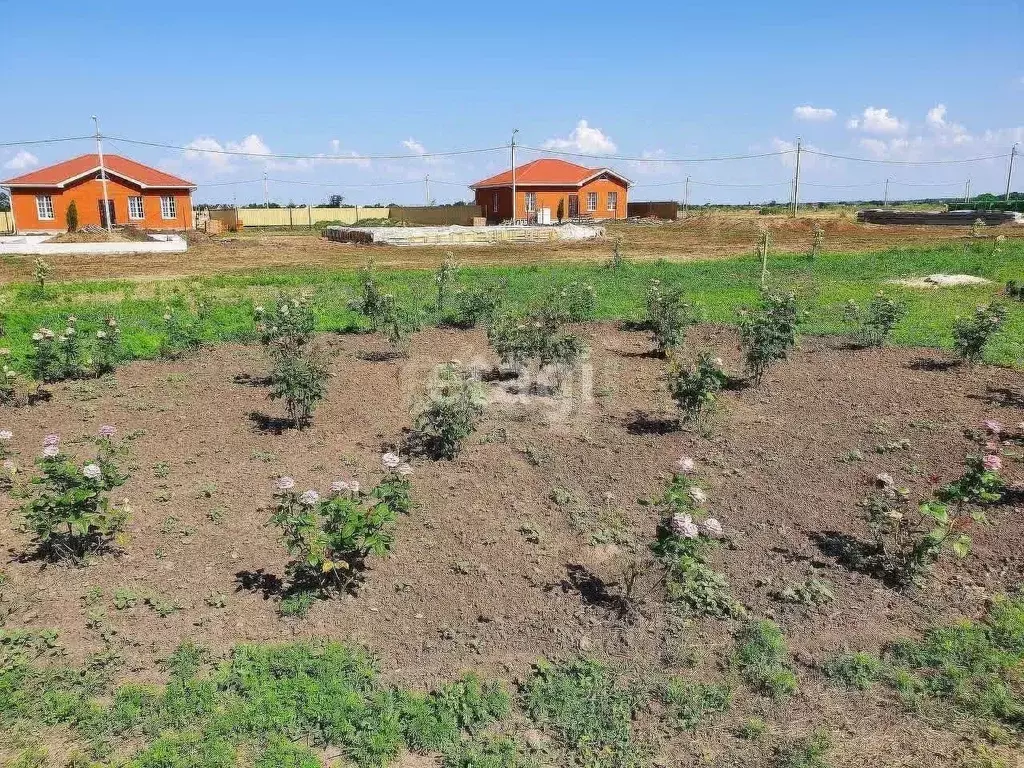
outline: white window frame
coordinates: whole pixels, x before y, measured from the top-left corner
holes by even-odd
[[[596,212],[598,208],[598,192],[587,192],[587,212],[592,213]]]
[[[531,192],[529,191],[524,193],[525,197],[525,209],[527,213],[534,213],[536,210],[536,192]]]
[[[36,203],[37,215],[37,219],[41,221],[51,221],[55,219],[52,197],[51,195],[38,195],[35,197]]]
[[[161,196],[160,200],[161,212],[161,218],[165,220],[173,220],[177,218],[177,211],[176,198],[172,195],[170,196]]]
[[[618,195],[617,191],[611,191],[607,193],[607,210],[610,212],[617,212],[617,203]]]
[[[128,214],[129,220],[143,220],[145,217],[144,200],[144,196],[128,196]],[[134,209],[134,205],[137,200],[138,208],[137,214]]]

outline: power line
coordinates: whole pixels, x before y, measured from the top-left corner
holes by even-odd
[[[716,156],[700,158],[633,157],[609,154],[601,154],[578,152],[573,152],[548,148],[539,148],[516,144],[518,148],[542,153],[566,156],[627,162],[648,163],[695,163],[729,161],[782,156],[788,154],[792,154],[796,150],[786,150],[774,152],[753,154]]]
[[[123,137],[108,137],[115,140],[131,144],[169,149],[185,152],[195,152],[231,156],[237,156],[262,159],[321,160],[335,162],[357,162],[377,160],[421,159],[437,157],[445,157],[492,152],[506,149],[503,147],[494,147],[410,154],[382,155],[338,155],[316,154],[262,153],[239,150],[217,149],[201,147],[183,146],[166,143],[132,139]]]
[[[824,152],[805,148],[804,152],[819,156],[856,162],[880,164],[914,166],[944,165],[955,164],[964,164],[991,160],[1008,158],[1009,154],[994,155],[960,159],[910,161],[912,160],[894,160],[871,158],[863,158]]]
[[[86,136],[61,137],[45,139],[16,141],[0,142],[0,147],[30,146],[35,145],[58,143],[85,140],[91,140],[95,139],[95,135],[88,135]]]

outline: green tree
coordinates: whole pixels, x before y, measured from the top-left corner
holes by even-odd
[[[77,232],[79,225],[79,219],[77,206],[75,201],[72,201],[66,211],[66,227],[69,232]]]

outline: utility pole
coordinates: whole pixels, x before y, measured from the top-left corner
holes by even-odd
[[[1017,142],[1012,147],[1011,151],[1007,176],[1005,199],[1008,202],[1010,198],[1011,183],[1011,179],[1013,171],[1014,160],[1017,150]]]
[[[425,191],[425,205],[430,206],[429,181],[429,174],[426,174],[424,179]]]
[[[691,176],[687,175],[685,180],[684,195],[684,212],[688,212],[690,192],[690,177]]]
[[[267,177],[267,173],[268,172],[264,171],[263,178],[263,187],[265,203],[265,208],[269,209],[268,181]]]
[[[889,186],[890,180],[887,178],[885,181],[884,193],[883,208],[887,208],[888,206],[889,190]]]
[[[797,136],[795,172],[793,187],[793,216],[797,216],[799,205],[799,188],[800,170],[801,148],[801,138]]]
[[[965,186],[965,195],[964,202],[969,204],[970,200],[970,190],[971,182],[970,178],[967,178]]]
[[[103,196],[102,219],[109,234],[112,230],[112,226],[110,212],[110,204],[108,198],[108,191],[100,129],[97,116],[93,115],[92,117],[95,127],[95,134],[99,164],[100,176]]]
[[[518,132],[518,129],[514,129],[511,139],[511,163],[512,185],[512,223],[515,224],[516,212],[516,179],[515,156],[515,136]]]

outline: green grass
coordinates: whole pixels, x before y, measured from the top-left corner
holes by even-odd
[[[953,719],[968,718],[995,726],[1024,730],[1024,695],[1021,688],[1021,674],[1024,669],[1024,597],[996,598],[987,615],[980,621],[966,620],[928,630],[921,640],[904,640],[891,644],[880,658],[864,652],[840,656],[825,665],[825,674],[851,687],[865,690],[880,681],[898,693],[909,708],[930,713],[945,714]]]
[[[560,747],[575,758],[564,764],[586,766],[590,768],[632,768],[648,764],[649,750],[633,734],[632,720],[645,699],[644,693],[635,686],[622,686],[609,668],[595,661],[580,660],[556,665],[544,664],[538,666],[534,676],[525,686],[523,692],[524,709],[541,728],[553,735]]]
[[[756,691],[777,699],[782,699],[796,692],[798,687],[797,679],[789,661],[789,653],[785,637],[777,624],[770,620],[750,621],[737,632],[737,647],[734,658],[746,682]]]
[[[273,299],[279,292],[305,290],[312,294],[318,330],[344,332],[364,328],[364,321],[347,306],[357,292],[358,270],[283,269],[148,283],[116,280],[50,283],[42,297],[31,283],[16,283],[0,291],[0,309],[6,317],[6,339],[16,364],[22,364],[30,349],[30,334],[41,325],[60,330],[68,314],[78,317],[80,332],[91,334],[108,314],[121,322],[125,351],[130,358],[156,357],[163,334],[165,306],[185,303],[197,292],[211,302],[211,313],[200,329],[204,342],[253,339],[252,306]],[[870,253],[828,253],[811,262],[805,255],[774,255],[769,266],[774,284],[795,288],[809,312],[804,333],[835,334],[849,331],[840,315],[848,298],[864,303],[881,288],[907,304],[908,316],[897,326],[892,341],[897,344],[950,348],[952,319],[992,299],[1008,279],[1024,277],[1024,240],[1007,240],[995,254],[991,242],[945,244],[928,248],[900,248]],[[757,299],[759,266],[753,256],[712,261],[627,263],[618,270],[591,264],[562,263],[549,265],[461,268],[459,281],[466,286],[503,283],[510,306],[526,306],[555,285],[579,279],[593,284],[597,295],[597,319],[637,319],[641,314],[650,279],[681,284],[689,297],[700,304],[709,322],[734,323],[737,310]],[[425,311],[428,322],[434,320],[430,307],[435,290],[432,270],[382,270],[378,278],[383,289],[394,292],[404,306]],[[1024,305],[1011,301],[1007,326],[986,352],[987,362],[1024,366]],[[907,289],[887,284],[890,279],[921,276],[937,272],[970,273],[994,280],[994,286],[928,290]]]
[[[93,657],[83,668],[33,663],[39,642],[22,634],[0,648],[0,733],[30,732],[42,726],[67,726],[93,759],[107,758],[126,743],[143,745],[133,754],[117,756],[133,768],[235,766],[241,753],[255,756],[256,765],[320,766],[307,745],[339,751],[356,766],[378,766],[393,763],[402,747],[422,752],[461,753],[463,737],[476,736],[486,726],[508,714],[511,702],[503,685],[469,676],[424,696],[382,684],[376,664],[365,652],[334,643],[237,646],[228,660],[210,669],[204,649],[186,643],[164,665],[170,676],[166,686],[125,683],[108,696],[114,663],[112,656]],[[0,752],[8,745],[0,734]]]

